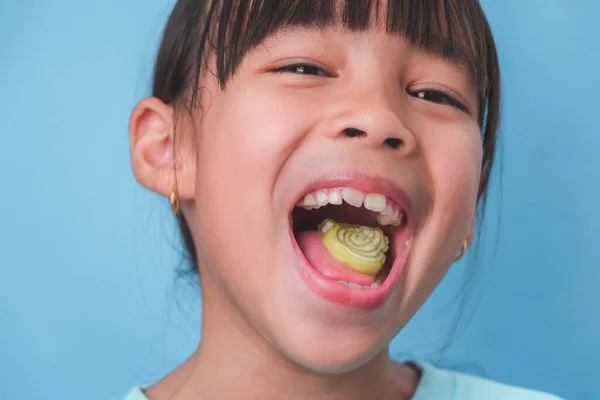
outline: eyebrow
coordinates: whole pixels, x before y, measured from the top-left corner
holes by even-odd
[[[437,37],[436,39],[425,42],[415,40],[410,44],[431,55],[438,57],[443,60],[447,60],[465,69],[472,74],[477,73],[474,69],[475,65],[473,53],[461,42],[450,40],[445,37]]]
[[[442,61],[449,62],[468,74],[471,79],[475,80],[476,72],[473,52],[468,49],[462,42],[455,40],[451,40],[443,36],[436,35],[436,38],[427,40],[411,40],[407,36],[400,33],[393,32],[389,32],[407,41],[410,48],[419,50]],[[307,23],[290,23],[270,33],[261,43],[261,47],[267,48],[274,45],[279,35],[285,36],[290,35],[295,31],[304,32],[313,35],[324,35],[327,29],[336,25],[334,24],[322,24],[315,21]],[[349,33],[353,31],[342,25]]]

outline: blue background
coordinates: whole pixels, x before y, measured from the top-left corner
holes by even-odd
[[[125,393],[133,384],[153,382],[183,360],[196,346],[199,329],[199,299],[195,287],[175,279],[173,272],[178,261],[177,238],[167,202],[137,185],[130,171],[127,128],[129,114],[136,102],[149,91],[149,78],[156,46],[171,3],[157,0],[51,1],[0,0],[0,369],[0,399],[104,399]],[[597,375],[600,370],[600,269],[597,257],[600,219],[600,136],[597,121],[600,110],[600,23],[600,2],[593,0],[483,0],[497,40],[504,80],[503,177],[495,179],[478,257],[474,253],[453,268],[429,302],[393,343],[394,353],[440,361],[444,364],[509,383],[550,391],[572,400],[600,399]],[[465,277],[473,277],[463,293]]]

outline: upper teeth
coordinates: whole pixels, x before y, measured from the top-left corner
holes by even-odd
[[[329,204],[336,205],[341,205],[343,201],[355,207],[359,208],[363,206],[367,209],[377,213],[377,220],[380,225],[385,225],[400,226],[404,219],[404,214],[398,206],[381,194],[373,193],[366,194],[356,189],[347,188],[341,188],[321,190],[308,194],[304,198],[298,205],[308,210],[320,208]]]

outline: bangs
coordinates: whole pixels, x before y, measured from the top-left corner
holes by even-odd
[[[468,71],[477,87],[481,98],[485,98],[488,79],[486,75],[488,40],[486,33],[487,22],[476,0],[211,0],[204,9],[206,14],[198,20],[204,20],[197,60],[208,59],[207,52],[213,54],[216,61],[216,73],[222,88],[235,72],[245,54],[278,30],[298,26],[308,28],[324,29],[330,26],[342,26],[350,31],[358,32],[373,28],[385,29],[387,33],[400,35],[411,44],[427,52],[461,65]],[[200,67],[196,65],[194,77],[197,85],[200,78]]]

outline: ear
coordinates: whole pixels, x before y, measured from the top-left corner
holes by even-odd
[[[470,247],[473,242],[477,219],[477,211],[475,211],[472,216],[469,229],[465,238],[469,247]]]
[[[133,172],[137,180],[147,188],[166,197],[170,196],[172,190],[176,184],[180,200],[189,200],[193,198],[195,187],[195,163],[191,156],[194,151],[174,151],[175,140],[174,135],[173,108],[160,100],[152,97],[144,99],[136,106],[130,118],[129,131],[131,160]]]

